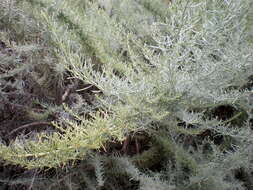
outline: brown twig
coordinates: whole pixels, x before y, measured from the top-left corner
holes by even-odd
[[[125,155],[127,153],[127,149],[130,142],[130,137],[129,136],[124,140],[123,145],[123,146],[121,150]]]
[[[22,97],[31,98],[36,98],[37,96],[37,95],[29,93],[25,93],[13,92],[9,92],[7,93],[3,93],[3,95],[7,96],[9,98],[18,98]]]
[[[140,152],[140,148],[137,138],[135,138],[135,144],[136,150],[136,154],[139,154]]]

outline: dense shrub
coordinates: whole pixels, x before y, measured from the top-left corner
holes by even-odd
[[[158,0],[61,0],[27,0],[17,1],[5,0],[0,2],[0,118],[0,132],[1,138],[0,157],[3,164],[1,180],[2,186],[25,187],[37,189],[177,189],[197,190],[218,189],[252,189],[253,184],[252,167],[253,149],[252,122],[253,90],[252,5],[251,0],[176,0],[172,1]],[[15,169],[19,176],[9,177]]]

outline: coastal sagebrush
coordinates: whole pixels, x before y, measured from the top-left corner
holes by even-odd
[[[25,68],[14,65],[10,69],[12,73],[29,72],[29,81],[33,80],[33,99],[32,110],[25,110],[27,122],[33,121],[48,122],[47,128],[39,132],[30,130],[33,135],[18,134],[8,143],[1,143],[0,156],[4,162],[28,168],[57,168],[61,167],[72,168],[69,174],[69,183],[81,188],[96,189],[190,189],[250,189],[252,185],[252,98],[253,55],[252,44],[252,24],[250,19],[252,3],[248,0],[207,0],[203,1],[191,0],[182,1],[144,0],[128,0],[122,1],[114,0],[100,1],[78,0],[25,0],[14,5],[21,10],[31,10],[27,18],[31,19],[30,23],[36,21],[38,26],[32,31],[23,30],[30,33],[39,32],[40,42],[33,40],[38,46],[36,55],[39,62],[30,61]],[[119,144],[123,141],[122,150],[118,151],[114,144]],[[18,45],[24,44],[30,42],[24,38]],[[6,83],[9,79],[3,71],[3,78]],[[10,23],[20,21],[16,19],[9,22],[9,27],[15,27]],[[10,92],[1,89],[3,97]],[[27,57],[32,57],[31,51],[28,47]],[[25,84],[29,84],[27,78],[21,77]],[[7,63],[1,61],[1,68]],[[82,175],[78,175],[78,180],[74,178],[77,173]],[[40,112],[35,110],[36,106],[40,108]],[[66,181],[62,180],[67,187]]]

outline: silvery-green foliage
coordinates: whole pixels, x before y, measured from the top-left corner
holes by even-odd
[[[93,171],[77,170],[87,189],[122,187],[111,178],[115,177],[128,185],[137,181],[136,189],[179,189],[220,189],[224,190],[235,189],[250,189],[252,176],[252,87],[251,83],[253,72],[252,28],[249,23],[251,0],[176,0],[169,2],[162,0],[127,0],[123,1],[113,0],[98,1],[80,0],[23,0],[32,10],[34,18],[38,20],[45,40],[52,54],[48,57],[47,64],[53,64],[53,70],[61,76],[67,72],[82,83],[96,88],[92,102],[88,105],[83,101],[75,106],[68,105],[62,113],[69,117],[62,117],[60,122],[53,124],[60,133],[48,134],[38,134],[37,140],[25,139],[24,143],[16,140],[10,147],[1,144],[0,156],[9,162],[29,168],[44,167],[55,167],[73,161],[88,158],[90,150],[99,150],[112,140],[121,141],[129,134],[147,133],[150,137],[149,149],[131,157],[104,157],[98,154],[89,160]],[[225,105],[234,110],[231,116],[222,118],[214,111]],[[47,86],[47,75],[36,74],[32,74],[39,86]],[[244,178],[238,176],[238,171],[243,171]],[[74,187],[70,179],[70,189]],[[82,99],[81,95],[77,91],[77,96]],[[14,68],[13,73],[20,71]]]
[[[104,186],[104,180],[105,182],[103,175],[103,164],[101,160],[100,161],[99,157],[95,157],[94,160],[95,171],[96,175],[96,179],[98,183],[98,187],[100,187]]]
[[[139,181],[140,184],[139,187],[140,190],[146,190],[144,189],[151,190],[158,189],[161,190],[166,190],[164,189],[173,190],[175,189],[175,186],[173,186],[162,180],[159,175],[155,175],[151,176],[143,173],[138,170],[131,162],[129,162],[127,158],[122,157],[122,158],[117,159],[117,161],[119,165],[118,167],[123,167],[125,171],[131,178],[133,180]]]

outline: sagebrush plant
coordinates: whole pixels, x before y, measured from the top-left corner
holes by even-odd
[[[0,156],[4,163],[21,166],[28,169],[57,168],[63,177],[59,179],[54,178],[47,181],[35,179],[34,188],[45,189],[50,184],[49,189],[151,189],[227,189],[252,189],[252,164],[253,149],[252,122],[253,107],[252,92],[253,69],[252,26],[252,2],[248,0],[176,0],[172,1],[158,0],[60,0],[24,0],[15,2],[6,0],[2,2],[4,12],[1,16],[0,24],[6,24],[6,30],[1,31],[5,36],[0,37],[11,39],[11,35],[18,36],[16,49],[21,51],[12,57],[0,55],[9,58],[1,62],[2,73],[1,82],[9,84],[9,77],[17,77],[16,81],[33,86],[33,104],[42,107],[43,111],[24,110],[26,122],[22,119],[23,124],[32,121],[42,121],[51,128],[29,134],[21,134],[10,141],[1,143]],[[134,139],[136,152],[127,156],[114,151],[113,143],[124,141],[123,151],[130,145],[127,139]],[[16,23],[20,23],[21,17],[30,24],[23,25],[26,38],[12,30]],[[15,64],[15,60],[25,54],[27,64],[21,65]],[[13,83],[18,92],[27,92],[27,88]],[[1,83],[1,95],[4,99],[9,93]],[[17,14],[22,11],[29,11],[27,15]],[[35,44],[35,49],[28,45]],[[25,180],[16,184],[27,183]]]

